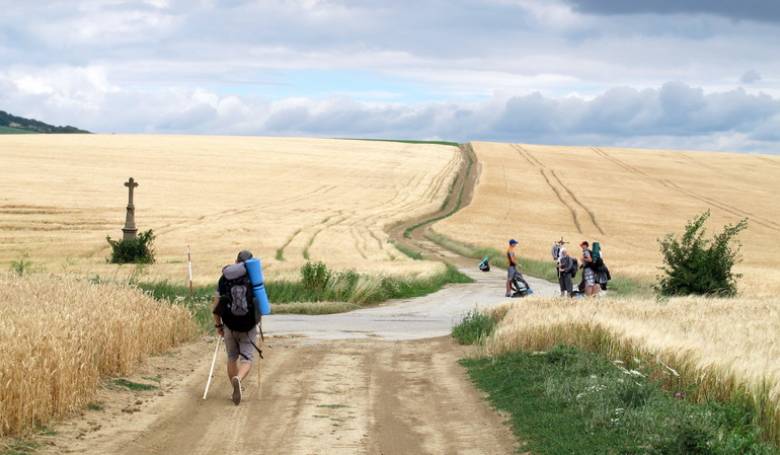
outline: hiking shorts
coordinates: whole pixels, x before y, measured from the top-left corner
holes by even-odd
[[[594,286],[595,284],[595,274],[593,270],[586,266],[583,270],[583,275],[584,281],[586,286]]]
[[[507,270],[508,270],[507,279],[509,280],[513,280],[519,273],[516,269],[516,267],[514,266],[509,266]]]
[[[256,326],[248,332],[243,332],[231,331],[226,325],[224,328],[224,339],[228,360],[232,361],[239,360],[246,362],[252,362],[255,351],[255,348],[252,343],[256,344],[257,335],[258,331]]]

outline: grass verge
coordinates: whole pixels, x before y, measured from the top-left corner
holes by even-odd
[[[402,253],[408,257],[414,260],[421,260],[424,258],[422,253],[414,250],[403,244],[398,242],[392,242],[393,246]]]
[[[506,269],[508,264],[504,253],[496,249],[476,246],[457,241],[439,233],[430,230],[425,234],[426,238],[443,247],[462,256],[473,258],[479,260],[489,256],[491,265]],[[639,296],[653,294],[652,285],[649,283],[626,277],[614,277],[609,283],[609,290],[618,296],[635,295]],[[559,281],[552,261],[544,261],[520,256],[518,259],[521,271],[530,276],[553,282]]]
[[[447,212],[437,217],[431,218],[408,227],[405,229],[403,234],[405,238],[410,238],[413,231],[421,227],[432,224],[443,219],[450,217],[460,209],[462,205],[465,188],[465,182],[458,193],[456,202],[453,208]],[[474,161],[470,153],[466,153],[467,161],[467,167],[464,178],[467,180],[471,174]],[[442,208],[446,207],[453,196],[452,186],[449,192],[442,204]],[[456,183],[453,180],[453,185]]]
[[[415,140],[393,139],[362,138],[338,138],[345,140],[375,141],[380,142],[393,142],[413,144],[426,144],[443,145],[457,147],[461,144],[456,142],[446,141],[439,141]]]
[[[317,282],[307,281],[303,275],[301,281],[278,281],[265,283],[269,299],[272,303],[274,313],[315,314],[326,314],[350,311],[365,305],[374,304],[393,299],[418,297],[438,291],[445,285],[455,283],[471,283],[472,279],[458,271],[454,266],[448,265],[443,272],[424,278],[403,278],[387,276],[372,276],[359,274],[353,271],[333,273],[322,265],[324,274]],[[134,284],[156,299],[164,300],[183,305],[188,308],[199,325],[206,330],[212,327],[211,308],[215,286],[196,286],[191,297],[187,286],[173,284],[166,281],[160,282],[140,282]]]
[[[512,352],[493,358],[468,359],[461,361],[478,387],[488,393],[489,400],[498,409],[510,413],[513,431],[524,444],[521,450],[537,454],[590,453],[706,454],[777,454],[777,448],[761,441],[759,428],[755,424],[752,408],[743,400],[733,400],[722,403],[711,401],[697,404],[681,399],[685,392],[669,393],[642,372],[639,364],[629,365],[610,361],[598,354],[559,345],[546,352]]]
[[[322,283],[316,286],[308,285],[305,280],[297,281],[280,281],[267,283],[267,287],[270,302],[283,305],[290,302],[345,302],[357,305],[373,304],[392,299],[417,297],[429,294],[437,291],[447,284],[454,283],[468,283],[472,281],[469,277],[461,273],[453,266],[447,265],[445,271],[427,278],[402,278],[387,276],[374,276],[362,275],[352,271],[332,274]]]

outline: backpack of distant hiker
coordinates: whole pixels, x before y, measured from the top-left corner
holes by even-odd
[[[232,330],[240,332],[246,332],[252,329],[256,324],[258,320],[251,283],[243,262],[224,267],[222,277],[224,280],[224,284],[220,289],[220,304],[223,305],[222,309],[221,316],[225,324]]]
[[[485,256],[482,260],[479,265],[479,270],[480,270],[484,272],[489,272],[490,270],[489,257]]]
[[[572,278],[576,278],[578,269],[579,269],[579,264],[577,258],[571,257],[571,264],[572,264],[568,272],[571,274]]]

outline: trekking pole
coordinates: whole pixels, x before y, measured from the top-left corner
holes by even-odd
[[[210,369],[208,378],[203,397],[204,401],[206,399],[212,378],[218,352],[221,337],[217,337],[217,342],[215,348],[213,357]]]

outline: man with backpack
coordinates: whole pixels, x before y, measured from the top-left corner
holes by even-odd
[[[517,264],[515,248],[518,242],[512,238],[509,242],[509,247],[506,254],[508,265],[508,274],[506,286],[506,297],[512,297],[512,284],[513,280],[523,283],[527,290],[527,294],[533,294],[533,291],[527,282],[517,268]]]
[[[243,250],[238,255],[235,264],[224,267],[218,283],[217,294],[214,301],[213,316],[217,332],[223,337],[227,353],[227,372],[233,388],[232,400],[236,406],[240,403],[242,396],[241,382],[248,374],[251,368],[254,353],[256,349],[262,359],[262,353],[255,343],[258,332],[257,326],[260,321],[260,317],[255,304],[251,283],[244,262],[253,258],[251,251]]]

